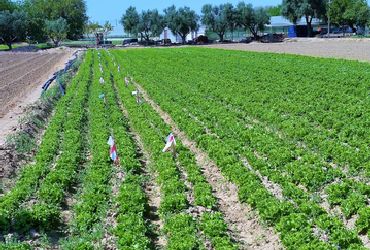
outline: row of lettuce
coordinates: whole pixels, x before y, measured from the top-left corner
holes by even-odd
[[[1,231],[6,232],[14,232],[26,235],[31,228],[46,233],[64,226],[61,212],[64,208],[67,196],[71,196],[77,184],[79,189],[75,195],[76,200],[71,208],[72,218],[68,226],[69,236],[60,242],[64,249],[91,249],[107,246],[101,242],[105,229],[116,236],[115,243],[119,249],[149,249],[154,244],[150,238],[151,227],[147,219],[148,213],[148,198],[143,191],[143,179],[135,150],[136,146],[128,132],[129,126],[118,105],[116,94],[113,85],[112,77],[116,81],[121,97],[128,109],[135,129],[139,130],[146,145],[152,154],[158,174],[157,182],[162,184],[161,193],[163,198],[159,211],[161,216],[165,221],[164,232],[168,239],[167,249],[176,249],[197,248],[204,243],[199,238],[200,229],[217,249],[237,249],[236,245],[232,243],[226,232],[228,228],[220,212],[204,213],[200,221],[185,212],[189,205],[185,192],[189,190],[184,184],[177,163],[183,165],[189,176],[188,180],[194,184],[195,205],[216,209],[216,200],[212,195],[212,188],[206,181],[195,161],[194,156],[187,148],[180,144],[177,148],[179,161],[175,162],[170,153],[157,155],[163,145],[164,137],[172,130],[148,104],[138,106],[133,98],[122,98],[133,90],[124,88],[123,78],[116,70],[106,52],[89,51],[79,73],[69,86],[67,94],[59,103],[55,114],[45,134],[37,158],[36,165],[30,165],[21,172],[15,187],[1,201]],[[111,183],[114,173],[106,139],[113,134],[117,145],[120,165],[115,165],[127,173],[116,198],[111,195]],[[108,228],[105,224],[106,213],[117,204],[118,209],[117,226]],[[7,245],[8,249],[19,248],[29,249],[28,245],[24,243]],[[103,72],[99,70],[100,64],[109,65]],[[98,82],[102,76],[105,80],[104,85]],[[99,96],[105,94],[106,104]]]
[[[251,54],[238,52],[215,51],[192,49],[179,50],[148,50],[144,53],[140,51],[111,51],[115,56],[125,58],[127,64],[125,67],[134,78],[164,110],[170,114],[182,130],[200,146],[207,151],[210,156],[221,168],[224,175],[240,185],[239,197],[257,209],[261,217],[271,225],[276,225],[276,230],[282,232],[281,237],[283,243],[290,249],[321,247],[325,249],[335,249],[337,245],[342,248],[363,249],[363,244],[357,236],[358,232],[369,227],[365,197],[370,190],[365,183],[351,182],[349,191],[341,197],[345,202],[348,218],[359,211],[360,216],[357,221],[355,230],[348,230],[341,220],[329,215],[315,200],[311,195],[295,185],[301,184],[311,191],[316,191],[337,178],[344,178],[344,173],[325,162],[322,155],[315,154],[303,147],[298,147],[291,141],[280,137],[273,131],[266,130],[265,125],[254,121],[252,130],[245,125],[254,119],[244,120],[248,110],[234,101],[243,98],[239,93],[245,91],[240,85],[238,92],[230,90],[230,81],[236,82],[236,76],[230,73],[223,77],[221,82],[219,73],[217,80],[208,74],[216,69],[225,73],[227,67],[222,68],[218,61],[226,57],[230,61],[237,59],[240,64],[241,57],[256,58],[260,61],[270,57],[263,54]],[[245,157],[254,169],[281,186],[285,197],[294,201],[280,201],[265,189],[257,175],[246,168],[241,161],[241,157]],[[312,235],[315,226],[331,234],[329,243],[320,241]],[[339,194],[329,191],[330,187],[326,191],[331,199]],[[280,58],[280,60],[289,60],[289,56]],[[214,134],[207,134],[205,127]],[[257,152],[264,157],[259,157],[254,153]],[[234,71],[240,71],[237,66]]]
[[[87,100],[88,88],[91,76],[90,71],[93,59],[90,53],[85,57],[85,63],[81,67],[79,73],[70,84],[68,88],[68,93],[58,102],[55,113],[44,135],[36,157],[36,163],[26,167],[20,172],[15,185],[10,192],[1,198],[0,207],[0,230],[6,232],[12,230],[19,234],[23,234],[32,228],[45,230],[54,228],[59,224],[61,217],[60,212],[65,191],[67,191],[71,188],[71,184],[75,179],[79,164],[82,160],[81,153],[82,153],[83,141],[81,135],[84,129],[84,122],[86,118],[84,110]]]
[[[131,137],[128,130],[129,128],[128,121],[123,115],[118,103],[110,72],[106,65],[108,58],[102,54],[106,53],[95,52],[96,60],[94,66],[94,93],[92,93],[92,101],[91,106],[95,108],[90,110],[91,116],[96,116],[96,120],[91,120],[91,126],[96,128],[96,134],[91,134],[92,141],[97,147],[92,151],[97,153],[92,165],[100,176],[96,177],[102,179],[107,175],[105,185],[109,184],[112,160],[109,157],[109,145],[107,145],[107,139],[110,135],[114,136],[119,158],[119,166],[125,173],[125,178],[119,189],[118,196],[110,203],[111,207],[114,203],[118,204],[118,210],[116,219],[117,223],[116,227],[112,229],[112,233],[116,236],[116,246],[120,249],[148,249],[150,242],[148,236],[150,233],[150,226],[144,216],[148,206],[147,202],[148,198],[143,191],[143,180],[141,176],[141,166],[137,158],[136,146]],[[97,188],[93,189],[95,198],[100,197],[100,201],[96,203],[102,203],[110,198],[110,191],[101,186],[100,190],[107,190],[107,192],[102,192]],[[100,214],[97,209],[90,212],[98,219]],[[105,80],[103,84],[98,81],[101,77]],[[104,94],[106,103],[99,96]],[[103,121],[100,128],[98,128],[99,121]],[[96,108],[100,108],[100,112],[97,111]],[[100,64],[103,72],[100,71]],[[100,147],[104,148],[103,152]]]
[[[177,160],[173,157],[171,152],[160,153],[164,145],[164,141],[167,135],[172,132],[171,128],[150,105],[144,102],[140,105],[136,102],[136,97],[131,97],[131,92],[137,89],[130,83],[128,87],[124,82],[125,72],[119,73],[116,70],[113,62],[108,62],[109,68],[113,75],[113,79],[115,83],[124,107],[127,111],[133,129],[139,133],[145,148],[151,156],[151,161],[158,175],[156,179],[157,183],[161,186],[160,191],[162,199],[158,210],[160,216],[164,222],[163,232],[166,236],[167,243],[166,249],[197,249],[204,244],[200,238],[201,231],[208,238],[216,249],[237,249],[237,244],[232,243],[230,239],[227,235],[228,226],[224,221],[222,213],[217,212],[217,202],[212,193],[212,187],[207,182],[198,165],[196,165],[194,154],[178,140],[176,145]],[[212,212],[203,213],[200,221],[188,213],[186,209],[191,205],[187,199],[186,192],[193,192],[195,198],[194,205],[203,206],[207,208],[213,208]],[[183,166],[188,176],[187,180],[193,184],[193,190],[191,190],[185,185],[178,167]],[[124,58],[116,57],[118,65],[124,66],[126,63]]]

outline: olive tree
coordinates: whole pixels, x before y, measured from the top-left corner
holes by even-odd
[[[326,11],[326,0],[283,0],[282,5],[282,9],[281,14],[295,25],[300,18],[304,17],[306,21],[308,30],[308,37],[312,36],[312,27],[311,23],[313,18],[321,18],[325,15]]]
[[[148,45],[148,43],[151,36],[152,37],[159,36],[162,32],[165,26],[164,16],[160,14],[159,14],[157,9],[152,10],[142,11],[142,12],[139,17],[139,21],[137,25],[137,30],[146,41]]]
[[[139,33],[137,29],[137,26],[139,22],[139,15],[135,7],[130,6],[122,16],[120,22],[124,28],[124,31],[128,33],[128,35],[135,34],[137,34],[135,36]]]
[[[240,2],[237,7],[236,12],[237,24],[238,22],[239,26],[242,26],[246,29],[244,30],[249,29],[252,34],[254,37],[254,39],[257,39],[257,34],[258,30],[263,31],[264,29],[265,24],[269,24],[270,22],[270,16],[267,10],[267,9],[261,7],[253,8],[253,4],[245,4],[244,2]]]
[[[66,38],[68,30],[68,25],[65,19],[61,18],[57,19],[59,20],[45,20],[45,32],[49,38],[53,41],[55,46],[58,47],[61,41],[62,41]]]
[[[233,5],[230,3],[225,3],[227,4],[222,4],[218,6],[212,6],[211,4],[207,4],[202,7],[201,12],[203,15],[201,16],[201,20],[202,24],[206,25],[208,29],[214,32],[220,37],[220,41],[222,42],[225,34],[234,22],[233,17]]]
[[[24,37],[26,33],[27,16],[26,12],[15,9],[12,13],[8,10],[1,11],[0,14],[0,39],[4,41],[4,43],[8,46],[11,51],[12,48],[12,44],[14,40],[24,38]]]
[[[164,10],[165,14],[165,20],[167,24],[167,25],[171,30],[171,31],[175,36],[178,35],[182,38],[182,43],[185,44],[185,40],[187,35],[192,31],[194,31],[197,26],[197,22],[199,19],[198,15],[192,9],[191,11],[189,7],[180,8],[176,11],[176,7],[173,5]]]

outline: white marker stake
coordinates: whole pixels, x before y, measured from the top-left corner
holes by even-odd
[[[168,135],[165,141],[166,141],[166,144],[162,151],[163,152],[164,152],[171,148],[172,147],[173,147],[172,150],[173,157],[176,158],[176,147],[175,149],[176,143],[175,138],[173,133],[169,134],[171,135]]]

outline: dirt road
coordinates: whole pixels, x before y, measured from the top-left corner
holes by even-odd
[[[280,43],[270,43],[270,44],[255,42],[248,44],[225,44],[205,45],[205,47],[252,51],[296,54],[319,57],[326,57],[341,58],[353,60],[358,60],[362,62],[370,62],[370,39],[351,39],[347,38],[343,39],[339,38],[324,39],[314,38],[294,38],[292,39],[288,39],[284,42]]]

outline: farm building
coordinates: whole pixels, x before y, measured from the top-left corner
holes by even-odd
[[[294,26],[292,25],[294,24],[287,19],[282,16],[272,16],[270,22],[271,20],[271,24],[267,25],[266,26],[265,32],[272,33],[283,33],[287,34],[290,26]],[[326,25],[327,24],[323,21],[319,19],[315,18],[313,18],[311,24],[314,31],[317,31],[320,26]],[[297,23],[297,26],[306,26],[307,24],[305,18],[301,18]]]
[[[182,38],[179,35],[175,36],[168,27],[166,27],[160,36],[160,39],[171,39],[172,42],[177,42],[181,43],[182,42]],[[199,25],[196,30],[189,33],[186,38],[186,41],[191,40],[201,35],[206,35],[206,26],[204,25]]]

